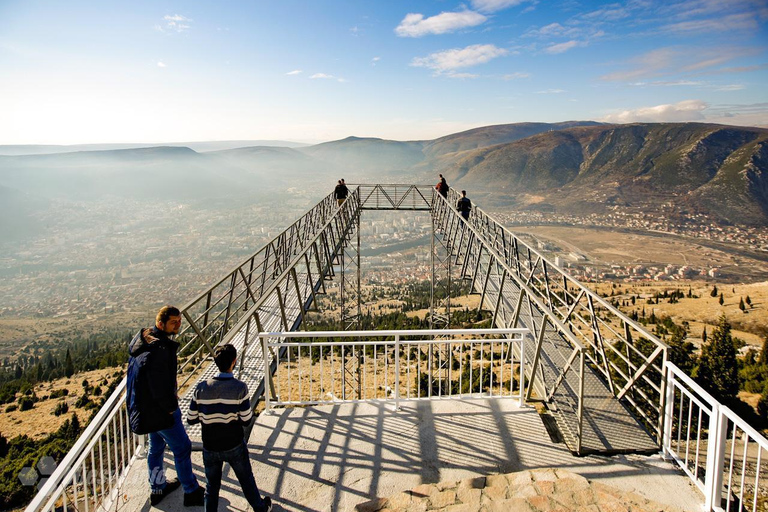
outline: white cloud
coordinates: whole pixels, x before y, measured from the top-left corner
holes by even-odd
[[[477,44],[460,49],[452,49],[434,53],[426,57],[414,58],[411,63],[411,66],[418,67],[424,67],[435,70],[439,73],[445,72],[461,68],[471,67],[480,64],[488,62],[492,59],[509,54],[508,50],[499,48],[492,44],[481,45]]]
[[[536,91],[536,94],[558,94],[566,92],[565,90],[559,89],[555,89],[551,88],[546,90]]]
[[[472,79],[480,77],[478,76],[480,75],[469,73],[459,73],[451,72],[444,75],[450,78],[465,79]]]
[[[371,59],[371,63],[374,67],[381,59],[380,57],[376,56]]]
[[[581,35],[583,31],[579,28],[573,27],[566,27],[558,23],[552,23],[538,29],[532,29],[527,31],[524,35],[526,37],[538,37],[542,38],[555,37],[575,37]]]
[[[316,73],[309,77],[311,79],[318,79],[335,80],[342,83],[347,82],[347,80],[343,78],[334,76],[334,75],[323,73]]]
[[[483,12],[494,12],[525,3],[526,0],[472,0],[472,6],[476,9]]]
[[[160,61],[157,62],[157,67],[164,68],[168,67],[167,66],[164,62]]]
[[[289,72],[288,72],[285,74],[291,76],[294,75],[298,75],[302,73],[302,70],[298,70],[297,68],[297,70],[293,70]]]
[[[172,15],[167,15],[163,18],[166,23],[166,27],[171,30],[178,32],[182,32],[190,28],[190,23],[194,21],[186,17],[178,14]]]
[[[502,79],[507,81],[519,79],[528,78],[531,76],[530,73],[524,72],[514,72],[516,73],[507,74],[502,77]]]
[[[544,49],[544,52],[550,54],[558,54],[563,53],[573,48],[586,45],[586,43],[574,40],[571,40],[566,42],[552,45]]]
[[[604,80],[609,81],[619,81],[634,80],[651,76],[657,76],[662,73],[662,70],[669,68],[678,61],[680,52],[672,48],[659,48],[631,60],[635,65],[634,69],[616,72],[600,77]]]
[[[484,16],[476,12],[466,10],[461,12],[444,12],[438,15],[432,17],[426,18],[422,14],[414,13],[408,13],[395,30],[396,34],[401,37],[419,37],[430,34],[441,34],[455,31],[464,28],[476,26],[483,23],[488,19]]]
[[[745,89],[745,86],[741,84],[728,84],[730,85],[726,85],[715,87],[715,91],[721,92],[736,91]]]
[[[712,18],[687,21],[671,24],[662,27],[663,31],[678,33],[727,32],[728,31],[751,31],[756,30],[759,26],[759,21],[752,12],[747,12]]]
[[[660,48],[634,58],[630,62],[635,68],[623,71],[619,71],[602,76],[601,79],[608,81],[631,81],[666,75],[676,75],[682,73],[690,73],[690,76],[705,74],[733,73],[751,71],[758,69],[754,67],[730,68],[713,69],[736,59],[759,54],[760,50],[756,48],[719,46],[718,47],[697,49],[685,47],[674,47]]]
[[[707,109],[709,105],[705,102],[701,100],[687,100],[672,104],[667,104],[621,111],[606,115],[601,120],[605,122],[616,123],[651,122],[675,122],[698,121],[705,119],[703,111]]]

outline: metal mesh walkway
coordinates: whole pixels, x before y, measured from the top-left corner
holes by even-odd
[[[570,450],[579,454],[651,453],[657,451],[658,404],[663,396],[660,366],[666,353],[663,344],[551,264],[477,208],[467,224],[452,207],[458,195],[453,195],[448,201],[440,199],[432,215],[442,235],[442,241],[462,279],[470,280],[472,291],[481,295],[482,307],[492,312],[494,325],[498,327],[524,327],[530,329],[536,342],[526,344],[526,372],[532,385],[553,411]],[[638,339],[648,342],[640,348],[636,346]],[[631,355],[627,357],[621,352],[624,348]]]

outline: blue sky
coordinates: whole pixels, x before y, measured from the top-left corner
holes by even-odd
[[[55,144],[252,139],[316,141],[337,139],[352,135],[404,140],[429,139],[483,125],[533,121],[599,120],[609,122],[703,121],[768,127],[768,0],[691,0],[598,2],[566,0],[486,0],[454,1],[336,0],[111,2],[0,0],[0,144]]]

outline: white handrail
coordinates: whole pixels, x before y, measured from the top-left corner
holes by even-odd
[[[312,405],[341,402],[352,403],[394,400],[396,410],[401,400],[502,397],[515,398],[524,406],[525,372],[525,339],[530,331],[525,328],[511,328],[501,329],[485,328],[479,329],[402,330],[271,332],[259,332],[264,369],[272,367],[267,373],[276,377],[265,380],[265,408],[268,413],[273,406]],[[442,335],[439,339],[402,340],[403,336]],[[357,358],[357,368],[350,371],[347,365],[348,355]],[[313,341],[333,337],[354,338],[349,341]],[[308,342],[285,342],[291,338],[314,338]],[[270,360],[274,350],[283,351],[281,357]],[[515,337],[481,338],[481,335],[502,335]],[[288,398],[279,398],[284,384]],[[394,340],[382,341],[371,339],[392,336]],[[428,388],[423,393],[421,387],[425,382]],[[515,368],[520,374],[515,383]],[[323,375],[331,375],[326,384]],[[490,382],[483,381],[483,371]],[[352,397],[347,396],[350,383]],[[473,370],[479,379],[472,379]],[[518,388],[513,394],[513,384]],[[460,353],[456,359],[456,347]]]
[[[737,503],[739,509],[756,511],[760,489],[768,487],[768,468],[762,472],[761,461],[768,460],[768,440],[730,409],[721,403],[672,363],[668,361],[665,365],[668,381],[667,396],[665,412],[665,427],[662,446],[664,456],[672,458],[692,480],[704,495],[706,512],[723,510],[721,505],[724,495],[727,502],[725,510],[731,510],[732,497]],[[757,452],[754,481],[747,481],[748,447],[750,442],[756,443]],[[744,503],[746,485],[752,485],[752,504]],[[726,446],[730,440],[731,447],[726,468]],[[741,454],[736,449],[739,438],[743,440]],[[692,426],[696,428],[695,439],[691,439]],[[678,434],[675,441],[672,435],[674,428]],[[706,456],[699,452],[706,445]],[[696,453],[690,453],[692,443]],[[698,414],[694,417],[693,412],[698,407]],[[704,414],[709,416],[705,426]],[[741,457],[741,461],[736,461],[737,456]],[[687,434],[683,440],[683,430]],[[705,463],[700,464],[702,457]],[[685,453],[681,452],[685,445]]]
[[[117,387],[84,431],[46,482],[26,508],[24,512],[36,512],[40,510],[50,510],[54,503],[69,485],[72,478],[80,468],[78,466],[82,465],[88,450],[92,449],[94,444],[99,438],[111,425],[110,419],[124,406],[124,393],[126,386],[126,380],[124,377]]]

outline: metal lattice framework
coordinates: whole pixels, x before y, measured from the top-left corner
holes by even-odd
[[[431,211],[433,226],[432,244],[441,252],[434,263],[433,284],[439,286],[442,273],[446,281],[445,291],[433,295],[432,312],[442,310],[448,325],[452,273],[469,283],[472,290],[481,295],[481,307],[491,311],[496,328],[530,330],[533,343],[508,345],[505,360],[514,350],[528,380],[526,396],[530,399],[535,392],[556,410],[570,448],[577,453],[657,450],[661,437],[666,383],[664,369],[668,347],[524,243],[480,209],[474,209],[467,223],[453,207],[458,197],[453,191],[447,200],[435,193],[431,185],[353,185],[348,199],[339,207],[331,193],[284,231],[181,309],[186,323],[178,338],[181,344],[179,373],[189,373],[182,385],[193,378],[208,379],[215,371],[208,355],[218,343],[233,343],[241,355],[238,376],[249,384],[254,402],[275,385],[269,381],[276,370],[284,336],[259,343],[259,333],[297,331],[309,309],[317,307],[317,296],[326,293],[326,281],[341,273],[341,316],[347,329],[360,317],[360,217],[363,210],[396,210]],[[29,506],[26,512],[85,510],[110,507],[121,495],[119,491],[143,441],[127,429],[124,380]],[[433,380],[450,375],[451,347],[439,348],[440,336],[428,344],[428,398],[432,397]],[[351,370],[348,385],[361,396],[361,382]],[[189,393],[179,401],[182,409],[188,408]],[[193,439],[200,434],[193,430],[189,434]],[[261,354],[265,345],[269,354]]]
[[[448,200],[436,195],[434,213],[439,230],[450,240],[462,278],[469,279],[473,290],[481,295],[481,306],[492,312],[494,325],[501,327],[529,327],[536,342],[526,360],[531,361],[528,394],[530,400],[535,388],[541,398],[554,405],[566,434],[572,434],[569,444],[576,453],[656,450],[660,438],[666,384],[663,366],[667,358],[667,345],[538,253],[480,209],[476,207],[467,223],[453,207],[459,196],[452,190]],[[626,435],[626,427],[632,419],[632,415],[639,417],[653,437],[638,429],[637,436]]]

